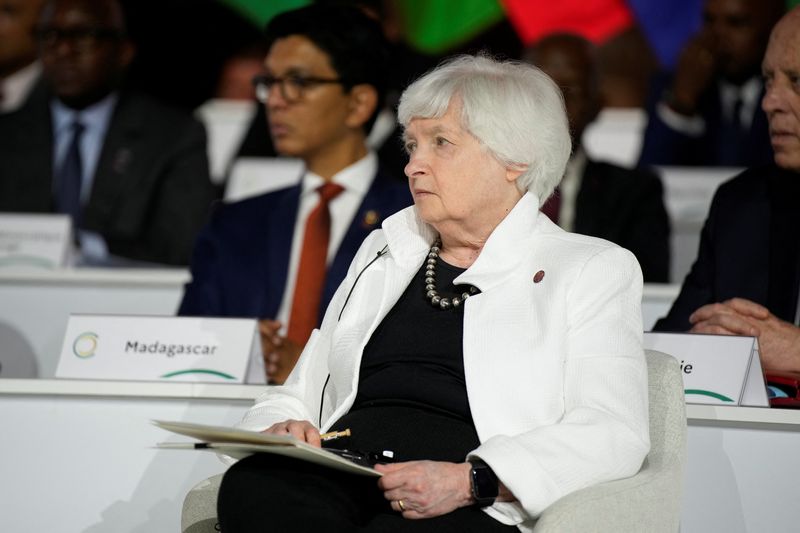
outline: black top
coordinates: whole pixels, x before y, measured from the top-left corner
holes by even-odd
[[[462,341],[463,337],[463,306],[444,310],[433,306],[425,294],[424,265],[413,278],[406,290],[375,331],[364,350],[361,366],[358,392],[352,410],[390,400],[400,404],[409,402],[442,411],[467,421],[472,422],[465,384]],[[465,270],[446,264],[440,259],[436,267],[437,289],[441,295],[448,297],[464,292],[467,286],[454,287],[452,281]]]

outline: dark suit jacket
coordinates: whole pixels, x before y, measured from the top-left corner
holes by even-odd
[[[792,322],[796,309],[800,276],[800,210],[798,202],[800,195],[800,175],[771,165],[747,170],[719,187],[713,198],[709,214],[702,231],[697,259],[685,280],[680,293],[667,316],[656,323],[654,331],[687,331],[691,326],[687,318],[700,306],[737,297],[745,298],[764,305],[780,318]]]
[[[670,224],[663,200],[663,188],[660,178],[652,172],[642,169],[627,169],[607,163],[588,160],[583,175],[575,206],[574,232],[603,238],[630,250],[639,259],[645,282],[667,282],[669,275],[670,253]]]
[[[187,264],[194,238],[206,219],[213,193],[209,177],[204,127],[189,115],[158,103],[140,93],[122,92],[113,113],[99,159],[90,196],[83,213],[82,227],[103,235],[112,254],[141,261],[171,264]],[[53,133],[48,94],[41,84],[23,108],[0,118],[0,211],[47,213],[53,211]]]
[[[689,136],[670,127],[662,121],[656,108],[669,82],[667,77],[663,76],[655,81],[647,106],[648,122],[644,135],[639,165],[709,166],[739,166],[743,167],[764,165],[773,162],[773,153],[769,138],[767,118],[760,105],[763,89],[757,105],[749,128],[738,135],[731,135],[731,127],[724,119],[717,85],[713,84],[701,97],[698,108],[698,115],[705,119],[705,133],[698,137]]]
[[[213,215],[210,222],[198,238],[191,264],[192,280],[186,286],[183,300],[178,313],[182,315],[275,318],[281,303],[287,279],[294,227],[301,189],[301,184],[220,207]],[[411,196],[407,186],[379,171],[363,200],[327,272],[320,314],[320,320],[333,294],[343,279],[355,254],[362,242],[371,231],[378,228],[384,218],[411,204]]]

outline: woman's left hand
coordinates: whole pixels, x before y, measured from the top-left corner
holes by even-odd
[[[412,461],[410,462],[376,465],[375,469],[383,474],[378,484],[394,510],[402,513],[403,517],[410,519],[430,518],[448,513],[458,508],[472,504],[471,484],[470,477],[471,467],[469,463],[457,463],[426,461]]]

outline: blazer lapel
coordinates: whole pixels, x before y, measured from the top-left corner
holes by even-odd
[[[147,177],[135,172],[136,164],[137,144],[141,142],[141,125],[144,118],[136,111],[134,103],[130,101],[128,95],[122,94],[113,112],[98,161],[86,214],[87,226],[91,219],[97,225],[104,225],[107,220],[118,215],[120,199],[136,195],[141,180]]]
[[[399,207],[393,195],[387,192],[390,182],[388,177],[379,169],[354,217],[349,226],[331,264],[328,268],[320,313],[320,322],[327,306],[341,282],[345,278],[351,262],[363,242],[372,231],[379,228],[384,219],[394,213]]]
[[[301,184],[297,184],[289,189],[270,209],[266,218],[267,231],[264,235],[265,240],[261,245],[264,250],[260,260],[263,264],[256,271],[264,275],[266,293],[265,297],[267,316],[275,319],[284,296],[288,274],[288,270],[292,246],[292,242],[302,188]]]

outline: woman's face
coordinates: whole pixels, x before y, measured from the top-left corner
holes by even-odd
[[[516,203],[522,195],[514,182],[521,172],[505,168],[484,148],[476,138],[462,127],[460,117],[461,110],[460,102],[453,100],[445,114],[439,118],[413,118],[404,132],[406,150],[410,156],[405,170],[417,210],[421,218],[441,232],[446,232],[448,223],[461,226],[460,230],[483,229],[492,229]]]

